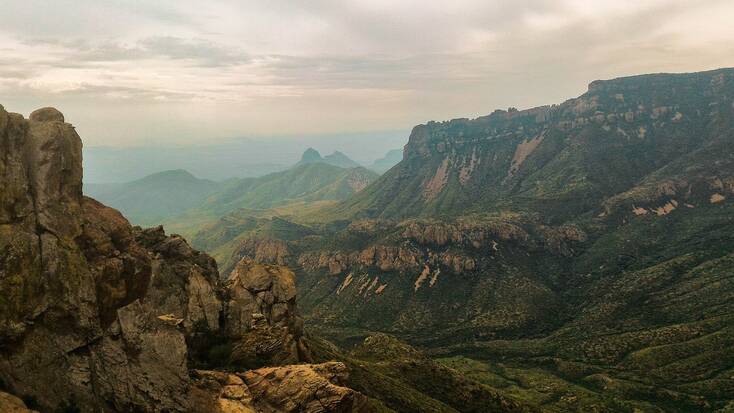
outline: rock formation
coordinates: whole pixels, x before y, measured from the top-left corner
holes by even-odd
[[[263,362],[304,362],[307,347],[301,342],[302,325],[295,312],[295,288],[292,274],[285,268],[242,263],[226,287],[220,284],[214,259],[191,248],[182,237],[165,235],[162,228],[143,229],[132,227],[120,213],[82,195],[81,140],[73,128],[53,107],[35,111],[28,120],[0,109],[0,230],[0,383],[14,394],[32,397],[45,412],[66,406],[85,412],[190,412],[222,407],[200,405],[202,377],[221,377],[217,372],[190,374],[191,365],[209,365],[213,337],[220,339],[236,349],[233,355],[268,356]],[[294,411],[292,396],[314,411],[352,411],[362,396],[342,386],[345,369],[331,365],[306,365],[243,373],[238,390],[251,395],[250,399],[239,398],[240,408],[210,411]],[[0,401],[3,411],[25,411],[22,403],[3,393]],[[230,400],[220,390],[207,388],[214,400]],[[269,382],[280,387],[269,390]]]
[[[347,370],[345,364],[332,362],[315,365],[302,365],[266,368],[240,373],[230,373],[198,370],[194,372],[195,382],[192,392],[192,408],[201,413],[238,413],[261,412],[266,413],[285,412],[289,413],[354,412],[367,412],[366,397],[344,386],[347,378]]]
[[[0,411],[7,413],[37,413],[36,411],[28,409],[25,403],[20,399],[14,396],[4,392],[0,392]]]
[[[252,367],[265,365],[293,363],[310,359],[308,349],[302,338],[303,322],[296,314],[296,290],[294,274],[285,267],[271,265],[259,264],[247,258],[243,258],[234,269],[227,282],[226,323],[229,336],[236,338],[231,358],[234,363]]]

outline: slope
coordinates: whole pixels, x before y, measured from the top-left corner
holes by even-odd
[[[154,174],[132,182],[121,184],[85,184],[84,188],[86,192],[97,199],[118,209],[126,215],[133,223],[141,225],[154,225],[166,218],[180,213],[201,204],[207,197],[220,189],[223,184],[207,180],[197,178],[185,170],[172,170]]]

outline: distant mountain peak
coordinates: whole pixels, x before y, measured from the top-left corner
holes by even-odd
[[[360,165],[356,162],[343,153],[339,151],[334,151],[332,154],[328,155],[323,158],[324,162],[337,166],[346,168],[350,168],[359,167]]]
[[[345,154],[339,151],[335,151],[329,155],[322,157],[318,151],[312,148],[308,148],[303,154],[297,165],[301,165],[310,163],[321,162],[343,168],[353,168],[361,166],[361,165],[351,159]]]
[[[369,166],[369,169],[381,174],[385,172],[397,164],[402,160],[403,156],[403,148],[399,149],[393,149],[387,152],[384,157],[379,159],[375,160],[371,166]]]
[[[167,170],[154,173],[133,182],[194,182],[198,182],[205,181],[198,178],[185,169],[175,169],[171,170]]]
[[[322,160],[322,156],[321,155],[318,151],[313,148],[309,147],[310,148],[306,149],[302,155],[300,163],[304,163],[317,162]]]

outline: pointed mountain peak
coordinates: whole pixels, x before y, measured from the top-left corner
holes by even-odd
[[[302,154],[301,161],[299,162],[304,163],[317,162],[322,160],[321,154],[316,150],[310,147]]]
[[[360,166],[359,164],[340,151],[334,151],[332,154],[328,155],[323,158],[324,162],[337,166],[345,168],[352,168]]]

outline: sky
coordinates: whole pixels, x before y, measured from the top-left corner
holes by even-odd
[[[686,72],[734,66],[734,0],[504,0],[290,0],[245,1],[0,0],[0,102],[7,110],[27,115],[37,107],[56,106],[76,127],[87,145],[114,146],[199,144],[243,137],[294,136],[405,130],[425,121],[480,116],[499,108],[525,108],[560,102],[583,93],[591,80],[654,72]]]

